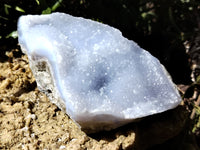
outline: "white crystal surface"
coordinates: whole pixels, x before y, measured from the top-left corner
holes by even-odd
[[[72,16],[62,13],[54,13],[50,15],[31,15],[19,17],[18,25],[18,30],[19,42],[24,52],[28,55],[30,63],[38,85],[39,89],[46,92],[50,89],[52,93],[50,99],[60,107],[65,108],[67,114],[84,128],[94,130],[98,130],[114,128],[138,118],[162,112],[175,107],[180,103],[181,99],[175,87],[165,69],[156,58],[146,51],[141,48],[134,42],[123,37],[120,31],[110,26],[87,19]]]

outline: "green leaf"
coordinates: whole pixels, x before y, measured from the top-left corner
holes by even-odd
[[[141,15],[143,19],[146,18],[147,14],[146,12],[143,12]]]
[[[196,79],[196,83],[200,83],[200,74]]]
[[[7,4],[4,4],[4,10],[7,16],[8,14],[9,16],[9,12],[8,8],[11,8],[11,6]]]
[[[18,37],[17,31],[14,31],[12,32],[6,36],[6,38],[10,38],[11,37],[15,39]]]
[[[59,7],[60,7],[60,5],[62,2],[62,0],[58,0],[52,7],[51,10],[54,11]]]
[[[195,105],[196,114],[199,115],[200,115],[200,107]]]
[[[20,12],[21,12],[25,13],[25,11],[21,8],[17,6],[16,5],[15,10],[16,10]]]
[[[52,12],[50,7],[46,8],[48,9],[42,11],[42,14],[50,14]]]
[[[40,1],[39,0],[35,0],[38,5],[40,5]]]
[[[1,16],[0,15],[0,19],[9,20],[8,18]]]
[[[85,3],[85,0],[80,0],[80,3],[81,5]]]
[[[182,3],[189,3],[191,1],[189,0],[181,0]]]

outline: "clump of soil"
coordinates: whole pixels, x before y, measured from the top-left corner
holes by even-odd
[[[20,49],[14,49],[14,50],[6,52],[0,56],[0,132],[0,149],[9,149],[13,150],[20,149],[73,149],[77,150],[88,149],[111,149],[115,150],[120,149],[137,149],[141,150],[153,145],[162,143],[167,140],[177,135],[182,130],[185,125],[187,115],[181,106],[174,110],[153,116],[148,117],[140,122],[132,123],[123,127],[107,132],[98,133],[91,135],[87,135],[63,112],[55,105],[51,103],[47,97],[37,89],[37,85],[29,67],[27,56],[21,53]]]

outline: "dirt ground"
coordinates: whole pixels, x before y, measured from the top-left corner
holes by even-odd
[[[109,150],[128,149],[143,150],[157,144],[161,144],[166,141],[178,135],[185,128],[188,116],[183,106],[180,106],[175,109],[156,115],[144,118],[142,121],[133,123],[111,131],[98,133],[90,135],[86,135],[70,118],[55,105],[51,103],[47,97],[37,89],[37,85],[30,69],[27,57],[18,49],[14,49],[12,50],[6,51],[0,55],[0,149],[9,149],[13,150],[20,149],[30,150],[35,149],[51,150],[60,149],[80,150],[85,149],[93,149],[98,150],[102,149]]]

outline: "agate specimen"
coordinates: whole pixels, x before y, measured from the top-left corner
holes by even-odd
[[[177,90],[170,77],[164,67],[160,64],[159,60],[154,57],[148,52],[141,48],[134,42],[125,38],[119,30],[101,23],[79,17],[74,17],[70,15],[62,13],[54,13],[49,15],[29,15],[20,17],[18,23],[18,31],[19,43],[23,51],[28,55],[30,66],[35,77],[39,89],[44,92],[49,96],[50,100],[67,113],[75,122],[79,124],[82,129],[88,132],[93,132],[115,128],[139,118],[150,115],[162,112],[175,107],[182,101]]]

